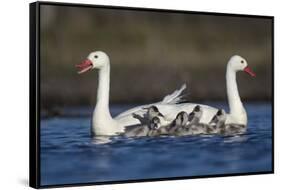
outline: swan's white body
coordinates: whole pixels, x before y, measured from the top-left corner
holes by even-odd
[[[208,123],[219,109],[205,105],[190,103],[185,103],[177,104],[181,99],[181,92],[185,89],[185,85],[180,89],[171,94],[166,96],[162,101],[152,104],[139,106],[126,111],[113,118],[112,117],[109,110],[109,100],[110,78],[110,61],[108,56],[104,52],[98,51],[97,52],[93,52],[89,55],[87,60],[77,66],[80,70],[79,73],[82,73],[94,68],[99,69],[99,74],[97,96],[97,101],[92,120],[92,132],[96,135],[115,135],[121,132],[124,132],[124,127],[131,125],[140,124],[140,121],[134,117],[134,114],[142,116],[147,112],[142,108],[147,108],[148,106],[155,105],[161,113],[165,116],[165,120],[160,121],[163,124],[167,124],[175,119],[176,115],[181,111],[184,111],[190,113],[196,105],[201,105],[203,112],[200,122],[204,123]],[[243,125],[247,125],[247,115],[239,96],[239,94],[236,82],[236,71],[248,69],[246,61],[241,56],[233,56],[227,64],[226,81],[228,100],[230,108],[230,112],[227,116],[226,123],[234,123]],[[238,61],[243,61],[244,64],[237,64]],[[248,70],[249,74],[254,74]]]

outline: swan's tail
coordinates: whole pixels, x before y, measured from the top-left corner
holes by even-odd
[[[175,104],[179,103],[183,101],[186,101],[182,98],[185,96],[180,94],[186,89],[186,84],[183,84],[180,89],[176,90],[171,94],[166,95],[163,99],[161,103],[164,104]]]

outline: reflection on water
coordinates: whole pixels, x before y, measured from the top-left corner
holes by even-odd
[[[233,136],[225,139],[224,142],[225,143],[229,143],[242,142],[246,142],[248,140],[248,136],[246,135],[236,135],[238,136]]]
[[[272,163],[272,133],[271,104],[259,103],[261,104],[246,104],[249,119],[248,129],[245,134],[237,136],[215,136],[209,135],[182,137],[160,137],[127,138],[119,136],[111,137],[96,137],[92,138],[90,135],[90,115],[83,117],[55,117],[41,120],[41,185],[82,183],[92,182],[155,178],[202,175],[251,172],[264,171],[271,171]],[[112,111],[114,115],[127,108],[120,106],[112,106]],[[225,105],[217,104],[216,107],[225,108]],[[83,109],[85,113],[90,113],[91,109]],[[76,109],[68,110],[73,113]],[[81,107],[77,110],[81,111]]]
[[[105,144],[111,142],[112,140],[111,141],[112,138],[108,136],[98,136],[92,139],[92,141],[93,144]]]

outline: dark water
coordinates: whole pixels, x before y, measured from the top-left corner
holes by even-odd
[[[162,137],[131,139],[122,137],[104,138],[91,138],[90,133],[90,115],[76,117],[58,117],[41,120],[41,185],[67,184],[78,183],[139,179],[205,175],[270,171],[272,167],[272,121],[271,104],[263,103],[245,104],[247,110],[249,123],[247,133],[243,135],[227,137],[219,136],[210,136]],[[68,109],[69,113],[82,113],[89,114],[92,110],[86,109]],[[125,106],[111,106],[113,115],[128,108]],[[226,105],[218,104],[212,104],[223,109]]]

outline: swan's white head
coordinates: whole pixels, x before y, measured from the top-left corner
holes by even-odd
[[[75,66],[79,69],[78,73],[81,74],[88,71],[92,69],[100,69],[109,64],[109,58],[106,53],[105,53],[101,51],[97,51],[90,53],[87,58],[87,59]]]
[[[228,63],[228,68],[229,66],[232,70],[237,71],[243,71],[247,73],[253,77],[257,76],[256,75],[251,69],[248,65],[247,61],[242,57],[238,55],[235,55],[231,57]]]

